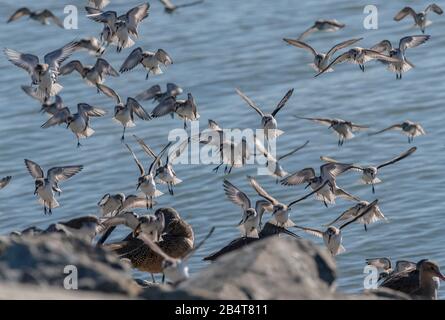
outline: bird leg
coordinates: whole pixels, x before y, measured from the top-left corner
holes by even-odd
[[[149,72],[147,72],[145,80],[148,80],[149,76]]]
[[[151,273],[152,281],[152,283],[156,283],[156,280],[153,274],[154,273]]]
[[[188,129],[187,128],[187,124],[185,119],[184,121],[184,130]]]
[[[373,182],[372,184],[372,192],[374,195],[375,191],[375,187]]]
[[[81,147],[80,138],[77,138],[77,148],[80,148]]]
[[[368,225],[364,224],[364,228],[367,233],[367,226]]]
[[[146,208],[148,211],[149,207],[149,202],[148,204],[149,200],[148,196],[146,196]]]
[[[165,282],[165,275],[163,272],[162,279],[162,284],[166,283]]]
[[[121,138],[121,142],[123,143],[125,139],[125,136],[126,126],[124,126],[123,131]]]
[[[212,170],[213,171],[216,173],[217,173],[219,169],[223,164],[223,163],[222,161],[219,165]]]

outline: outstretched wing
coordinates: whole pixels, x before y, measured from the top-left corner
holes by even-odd
[[[415,147],[413,147],[408,150],[404,152],[398,156],[392,159],[377,166],[377,169],[379,169],[386,166],[397,162],[407,157],[416,151],[418,149]]]
[[[318,54],[317,53],[315,49],[308,44],[302,41],[297,40],[293,39],[285,38],[283,40],[287,43],[296,47],[304,49],[312,53],[314,56]]]
[[[97,59],[95,66],[96,69],[99,74],[105,74],[111,76],[117,77],[120,75],[119,74],[105,59],[101,58]]]
[[[128,144],[125,144],[127,148],[130,152],[133,157],[134,160],[140,172],[140,174],[142,177],[145,173],[144,169],[142,165],[132,150],[129,146]]]
[[[44,123],[41,127],[45,129],[55,125],[59,125],[63,123],[67,123],[67,119],[71,114],[70,110],[66,107],[65,107],[56,112],[53,116]]]
[[[281,100],[278,104],[277,106],[272,113],[272,117],[273,115],[275,117],[278,112],[283,108],[292,95],[294,90],[295,89],[290,89]]]
[[[84,115],[91,117],[100,117],[105,115],[106,113],[106,111],[100,108],[92,106],[88,104],[84,103],[79,103],[77,107],[78,107],[78,113]]]
[[[284,185],[288,186],[292,185],[296,185],[309,182],[309,181],[315,177],[315,170],[312,168],[306,168],[304,169],[296,172],[285,178],[281,180],[281,184]]]
[[[24,16],[28,16],[32,13],[31,12],[27,7],[24,7],[20,8],[13,13],[7,21],[7,23],[9,23],[18,19]]]
[[[39,64],[39,59],[37,56],[30,54],[25,54],[5,47],[4,52],[10,62],[19,67],[25,70],[31,75],[35,72],[34,71],[35,67]]]
[[[399,21],[406,17],[407,15],[411,15],[414,20],[416,16],[416,12],[411,8],[412,7],[406,6],[395,15],[394,18],[395,21]]]
[[[12,178],[12,176],[8,176],[6,177],[5,177],[1,179],[0,180],[0,189],[2,189],[8,185]]]
[[[172,143],[173,142],[169,142],[161,151],[155,159],[151,164],[149,170],[149,174],[153,174],[153,173],[155,169],[159,164],[160,161],[162,157],[165,153]]]
[[[137,101],[138,100],[143,100],[141,101],[149,100],[154,98],[158,95],[162,93],[160,85],[153,85],[153,86],[142,92],[135,97]]]
[[[128,195],[122,206],[121,210],[125,210],[141,208],[145,208],[150,205],[150,200],[147,200],[147,197],[143,196],[132,195]]]
[[[416,36],[410,36],[404,37],[400,40],[399,44],[399,48],[402,53],[404,53],[407,48],[413,48],[418,46],[424,43],[429,40],[430,36],[428,35],[418,35]]]
[[[156,59],[161,63],[167,66],[173,64],[173,60],[172,59],[165,50],[161,49],[158,49],[155,54]]]
[[[388,40],[382,40],[382,41],[375,45],[370,48],[370,49],[381,53],[386,52],[390,53],[389,52],[393,49],[391,42]]]
[[[137,66],[143,59],[143,51],[141,47],[137,47],[139,48],[134,49],[126,59],[122,65],[119,71],[121,73],[123,73],[131,70]]]
[[[274,205],[278,204],[279,202],[265,191],[261,186],[256,180],[256,179],[250,176],[247,177],[251,185],[258,194],[259,195]]]
[[[78,173],[83,169],[83,165],[77,165],[75,166],[54,167],[48,170],[47,175],[48,180],[54,183],[58,183],[58,182],[66,180],[72,177]]]
[[[325,57],[326,61],[329,61],[330,57],[337,51],[347,47],[363,39],[364,38],[357,38],[353,39],[347,40],[338,44],[337,44],[333,47],[327,52]]]
[[[279,161],[287,157],[304,148],[309,142],[309,140],[307,141],[302,145],[283,155],[278,158],[278,162]]]
[[[314,24],[313,26],[312,26],[304,31],[305,32],[301,33],[297,39],[301,41],[302,40],[309,35],[314,32],[318,30],[315,26]]]
[[[323,232],[319,230],[311,228],[298,226],[295,225],[294,227],[302,230],[309,234],[310,234],[317,237],[322,238],[323,236]]]
[[[25,160],[25,164],[31,176],[35,179],[44,178],[44,174],[42,168],[36,163],[30,160],[26,159]]]
[[[329,181],[325,181],[323,184],[314,190],[302,197],[289,203],[288,206],[289,208],[295,204],[303,200],[304,200],[320,191],[322,189],[329,183]]]
[[[97,88],[103,93],[107,96],[113,99],[118,103],[116,104],[121,104],[122,102],[121,98],[120,97],[114,90],[109,87],[102,84],[97,84]]]
[[[305,117],[295,116],[296,118],[301,119],[313,121],[317,123],[319,123],[327,126],[331,126],[332,122],[332,119],[324,118],[313,118]]]
[[[44,60],[52,69],[57,70],[58,70],[61,64],[75,51],[81,48],[78,41],[72,41],[61,48],[56,50],[49,53],[44,56]]]
[[[49,10],[47,8],[40,13],[40,16],[44,18],[51,19],[55,24],[61,28],[64,28],[63,22]]]
[[[318,77],[321,74],[325,72],[335,65],[346,61],[350,61],[352,60],[351,55],[352,54],[348,51],[336,57],[329,65],[314,76],[314,77]]]
[[[398,129],[396,130],[401,130],[402,128],[402,124],[395,124],[391,126],[381,130],[373,133],[369,133],[369,135],[375,135],[391,130]]]
[[[385,270],[391,269],[391,262],[389,258],[383,257],[381,258],[376,258],[366,259],[366,263],[369,265],[374,266],[378,268]]]
[[[374,208],[377,204],[378,203],[378,199],[375,200],[363,209],[363,211],[358,215],[352,219],[348,221],[339,227],[340,230],[352,223],[356,221],[365,215]]]
[[[128,99],[127,97],[127,107],[130,108],[131,112],[137,115],[140,119],[145,120],[150,120],[151,118],[150,116],[142,106],[133,98],[129,97]]]
[[[247,195],[231,183],[228,180],[224,179],[223,185],[225,193],[228,199],[235,204],[238,205],[244,210],[251,208],[251,202]]]
[[[263,113],[260,109],[253,101],[237,88],[235,89],[238,94],[247,104],[251,107],[262,117],[265,115]]]
[[[194,247],[183,259],[185,261],[187,260],[207,241],[213,233],[215,229],[215,227],[212,227],[206,236],[196,245]]]
[[[433,3],[433,4],[428,5],[425,10],[425,13],[428,13],[430,11],[434,12],[439,15],[443,14],[443,11],[437,4]]]
[[[84,68],[82,64],[79,60],[73,60],[68,63],[61,66],[59,70],[59,75],[66,75],[71,73],[75,70],[80,74],[82,75],[83,73],[83,68]]]
[[[156,159],[156,154],[154,152],[142,139],[135,135],[132,136],[136,139],[136,140],[147,155],[154,159]]]
[[[156,118],[164,116],[175,111],[176,103],[176,102],[175,98],[171,97],[168,98],[163,100],[152,110],[151,117]]]

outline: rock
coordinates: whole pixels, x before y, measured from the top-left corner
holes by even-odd
[[[0,282],[4,282],[53,287],[57,290],[64,290],[64,279],[68,274],[64,274],[64,268],[69,265],[76,266],[78,275],[78,289],[81,290],[123,294],[130,297],[138,295],[140,289],[131,278],[131,269],[119,260],[114,254],[103,249],[94,247],[90,243],[74,238],[70,238],[58,233],[29,236],[14,236],[7,238],[0,238]]]

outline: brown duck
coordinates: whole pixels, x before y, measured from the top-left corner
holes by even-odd
[[[191,226],[181,218],[176,210],[172,208],[160,208],[155,212],[164,214],[165,220],[165,227],[162,240],[156,243],[165,254],[173,258],[182,259],[194,248],[194,233]],[[121,242],[110,244],[105,246],[118,254],[121,258],[130,260],[133,267],[141,271],[152,273],[162,273],[162,262],[164,258],[155,252],[141,240],[130,234]]]
[[[394,273],[388,277],[382,282],[381,287],[385,287],[406,293],[417,299],[432,300],[437,300],[437,294],[438,284],[434,278],[436,277],[445,282],[445,276],[440,271],[439,266],[435,263],[426,259],[417,262],[416,268],[409,269],[401,272]]]

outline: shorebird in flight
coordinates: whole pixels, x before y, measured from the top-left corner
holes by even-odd
[[[150,115],[150,116],[154,118],[158,118],[170,114],[175,114],[183,120],[184,125],[184,129],[187,129],[187,121],[194,121],[198,120],[200,116],[198,112],[196,103],[194,98],[191,93],[188,93],[187,100],[176,100],[176,98],[172,96],[166,98],[159,103],[153,110]]]
[[[331,32],[337,31],[345,27],[345,24],[341,23],[334,19],[332,20],[317,20],[311,27],[306,30],[299,36],[297,40],[301,40],[311,34],[318,31]]]
[[[54,192],[62,193],[58,185],[59,182],[64,181],[72,177],[78,173],[83,169],[82,165],[58,167],[54,167],[48,170],[45,178],[42,168],[36,163],[25,158],[25,164],[30,174],[35,180],[35,189],[34,194],[39,196],[39,202],[44,206],[44,214],[52,214],[52,209],[60,206],[55,197]]]
[[[105,76],[109,76],[118,77],[119,73],[104,59],[98,58],[94,66],[85,66],[78,60],[74,60],[64,65],[60,68],[59,75],[67,75],[73,72],[73,71],[77,71],[84,80],[90,86],[96,87],[97,85],[102,84],[105,80]]]
[[[299,119],[309,120],[323,125],[328,126],[329,129],[333,129],[336,134],[337,134],[339,138],[338,142],[338,146],[342,146],[346,140],[352,139],[354,136],[354,132],[359,131],[365,130],[369,129],[369,127],[361,125],[340,119],[318,118],[314,118],[294,116]]]
[[[169,13],[173,13],[175,11],[180,8],[193,6],[196,5],[200,4],[204,2],[204,0],[198,0],[190,2],[183,4],[176,5],[174,4],[169,0],[160,0],[160,1],[164,6],[164,8],[165,12]]]
[[[375,166],[362,166],[355,164],[343,164],[331,158],[322,156],[320,160],[333,164],[337,164],[343,166],[350,166],[351,169],[357,170],[362,172],[362,176],[361,179],[362,183],[367,184],[372,184],[372,192],[375,193],[375,187],[374,185],[382,182],[377,176],[380,169],[387,166],[395,163],[409,156],[414,153],[418,149],[415,147],[413,147],[408,150],[402,153],[396,157],[390,160]]]
[[[364,38],[359,38],[347,40],[335,45],[326,53],[317,52],[313,47],[306,43],[302,41],[292,39],[284,38],[283,40],[289,44],[299,48],[305,49],[306,50],[313,54],[314,58],[314,62],[310,65],[316,72],[320,72],[325,69],[328,65],[332,56],[335,52],[339,50],[347,47],[363,39]],[[331,72],[334,70],[331,68],[325,71],[327,72]]]
[[[183,93],[183,89],[177,85],[173,83],[167,83],[165,92],[162,92],[160,85],[154,85],[140,93],[135,97],[138,101],[142,101],[151,100],[159,102],[161,102],[168,98],[172,97],[176,99],[177,96]]]
[[[369,135],[376,135],[387,131],[394,130],[400,130],[404,135],[408,136],[408,143],[414,142],[413,141],[414,137],[415,137],[427,134],[426,133],[424,129],[419,123],[415,123],[411,121],[408,120],[404,121],[404,122],[392,125],[391,126],[379,131],[373,133],[369,133]]]
[[[122,143],[125,139],[126,128],[135,126],[135,119],[134,115],[141,119],[146,121],[151,120],[151,117],[146,111],[139,103],[135,98],[128,97],[126,103],[124,104],[120,96],[112,89],[102,84],[97,85],[98,90],[102,92],[109,97],[115,100],[117,104],[114,109],[114,119],[118,122],[122,124],[123,128],[121,139]]]
[[[77,139],[77,147],[81,146],[80,142],[80,138],[87,138],[94,134],[95,131],[90,127],[90,117],[101,117],[105,115],[106,111],[100,108],[92,106],[88,104],[84,103],[79,103],[77,106],[77,113],[72,114],[69,108],[65,107],[56,112],[49,120],[44,123],[41,127],[45,129],[53,126],[63,124],[61,123],[66,123],[68,128],[73,132]]]
[[[126,195],[122,193],[112,194],[106,193],[98,203],[101,215],[105,217],[108,216],[114,216],[119,213],[127,211],[133,209],[141,208],[145,208],[151,205],[146,198],[138,195]]]
[[[330,223],[324,226],[330,226],[342,221],[355,218],[357,215],[361,215],[362,211],[367,209],[369,202],[365,201],[361,201],[357,203],[357,204],[343,212],[342,214]],[[357,220],[357,222],[362,223],[364,226],[365,231],[367,231],[367,225],[376,222],[380,220],[387,220],[381,211],[378,205],[376,205],[367,213]]]
[[[402,79],[402,73],[406,72],[415,67],[411,62],[406,59],[405,52],[407,48],[413,48],[418,46],[426,42],[430,37],[429,35],[420,35],[418,36],[408,36],[400,39],[398,48],[393,48],[391,42],[388,40],[384,40],[372,47],[371,49],[381,53],[386,52],[388,53],[390,57],[395,57],[400,60],[397,62],[385,62],[388,66],[388,70],[396,73],[396,79]]]
[[[159,67],[162,65],[167,66],[173,64],[173,61],[169,55],[163,49],[159,49],[155,52],[143,51],[140,46],[132,51],[122,65],[119,71],[122,73],[129,71],[133,69],[140,64],[142,65],[147,72],[146,79],[148,79],[150,72],[154,75],[159,75],[163,73],[162,69]]]
[[[354,47],[348,51],[336,57],[333,61],[329,63],[327,67],[315,75],[315,78],[331,69],[331,67],[344,62],[349,62],[353,64],[358,64],[360,69],[364,72],[365,70],[365,63],[373,60],[377,60],[384,63],[390,62],[395,63],[401,61],[395,57],[391,57],[377,51],[360,47]]]
[[[275,117],[279,111],[283,108],[292,95],[294,90],[295,89],[290,89],[276,106],[272,113],[265,113],[248,97],[242,92],[237,88],[236,91],[245,102],[258,113],[261,118],[261,126],[264,131],[265,137],[268,139],[273,139],[277,137],[283,133],[283,131],[278,129],[278,125]]]
[[[424,11],[416,12],[411,7],[407,6],[397,13],[394,18],[395,21],[399,21],[403,19],[410,14],[414,21],[414,25],[420,28],[423,34],[425,32],[425,28],[433,22],[427,20],[427,15],[429,12],[433,12],[439,15],[443,15],[443,10],[436,4],[433,3],[427,6]]]
[[[90,38],[82,38],[79,42],[79,46],[80,48],[85,50],[91,55],[98,57],[104,54],[105,50],[101,43],[97,38],[93,37],[88,37]]]
[[[64,28],[63,22],[49,10],[45,9],[40,11],[32,11],[28,8],[27,7],[23,7],[14,12],[7,21],[7,23],[9,23],[15,21],[25,16],[27,16],[31,19],[36,21],[42,24],[43,25],[49,25],[50,21],[55,24],[61,28]]]
[[[44,63],[40,62],[38,57],[32,54],[25,54],[8,48],[4,48],[4,52],[10,62],[28,72],[31,77],[32,85],[38,85],[34,93],[42,102],[47,101],[50,97],[59,93],[63,87],[57,83],[57,77],[58,79],[60,65],[75,51],[79,49],[79,42],[73,41],[61,48],[44,55]]]
[[[102,9],[108,5],[109,5],[110,1],[111,0],[88,0],[88,6],[98,9]]]
[[[342,229],[356,221],[368,213],[378,202],[378,200],[375,200],[367,206],[361,213],[351,220],[345,223],[338,228],[334,226],[329,226],[325,231],[321,231],[316,229],[298,226],[294,226],[312,235],[317,237],[322,238],[326,246],[332,255],[335,256],[345,252],[345,249],[342,244]]]
[[[127,148],[130,152],[140,172],[140,176],[139,176],[137,185],[136,190],[140,189],[146,197],[150,204],[147,208],[152,208],[153,198],[157,197],[162,195],[163,193],[156,188],[155,175],[156,169],[158,166],[161,158],[170,146],[172,142],[169,142],[162,150],[152,162],[149,167],[147,173],[144,168],[130,147],[126,144],[125,144]]]
[[[337,186],[335,179],[340,174],[354,167],[350,164],[329,163],[321,166],[320,169],[320,175],[316,176],[314,168],[306,168],[290,175],[281,180],[282,185],[290,186],[308,183],[307,184],[306,188],[311,187],[312,190],[318,190],[315,194],[315,199],[322,201],[327,208],[329,204],[335,204],[335,198],[338,196],[351,201],[360,201],[360,199],[350,194],[341,188]],[[324,183],[328,181],[328,184]]]
[[[258,194],[261,197],[270,202],[273,206],[273,216],[269,223],[283,228],[295,226],[295,224],[289,217],[289,212],[292,206],[301,201],[306,199],[320,190],[329,183],[328,181],[324,182],[321,186],[310,193],[298,199],[293,201],[286,205],[286,204],[281,203],[273,197],[257,182],[255,178],[248,176],[248,180],[253,188]]]

